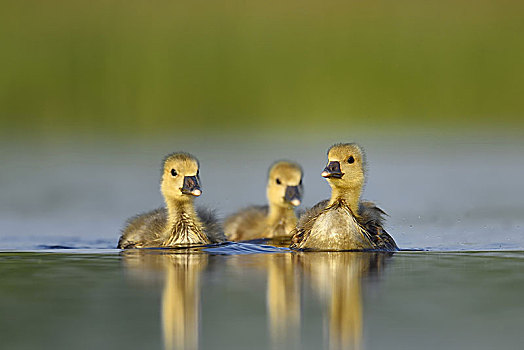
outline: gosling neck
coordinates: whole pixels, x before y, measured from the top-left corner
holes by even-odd
[[[173,200],[166,200],[166,204],[168,213],[167,225],[164,232],[164,239],[163,246],[173,246],[181,244],[209,244],[210,241],[204,232],[202,223],[199,219],[193,205],[193,197],[184,197]]]
[[[362,191],[362,186],[342,188],[336,186],[332,186],[332,193],[331,198],[329,203],[330,205],[338,201],[345,201],[349,206],[354,215],[358,216],[358,211],[361,193]]]
[[[171,224],[178,222],[184,214],[190,217],[195,217],[196,213],[194,206],[194,202],[193,198],[184,198],[183,200],[170,198],[166,198],[165,200],[168,213],[168,222]]]
[[[295,214],[294,207],[290,205],[284,206],[278,205],[270,202],[269,206],[269,210],[267,218],[268,225],[272,225],[277,224],[281,222],[285,222],[286,224],[295,225],[297,220]]]

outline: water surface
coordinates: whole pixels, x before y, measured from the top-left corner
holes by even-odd
[[[329,187],[320,174],[326,162],[326,150],[334,142],[359,141],[367,152],[367,179],[362,198],[374,201],[388,213],[386,228],[402,248],[421,248],[433,250],[524,250],[524,201],[522,197],[522,179],[524,175],[524,141],[514,138],[461,135],[446,135],[441,131],[423,131],[406,134],[382,134],[355,132],[350,130],[321,136],[309,135],[306,139],[272,136],[264,136],[242,139],[212,135],[181,139],[135,140],[55,140],[41,144],[16,141],[1,144],[0,161],[2,168],[0,175],[0,248],[5,249],[41,249],[43,245],[82,248],[114,248],[124,221],[135,214],[159,207],[162,203],[159,187],[161,159],[168,153],[183,150],[194,154],[200,159],[203,194],[195,203],[216,209],[219,216],[224,217],[247,205],[264,203],[267,168],[277,159],[293,159],[303,165],[305,194],[302,209],[329,197]]]
[[[107,348],[194,349],[267,349],[271,348],[334,349],[434,349],[451,348],[470,349],[519,348],[524,339],[521,329],[524,318],[522,295],[524,288],[523,252],[455,253],[403,252],[394,254],[362,253],[283,253],[236,255],[213,254],[202,252],[147,250],[90,254],[82,253],[1,253],[0,320],[3,347],[7,349]]]

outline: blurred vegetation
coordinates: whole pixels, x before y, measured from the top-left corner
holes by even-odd
[[[58,133],[93,132],[154,134],[168,130],[230,129],[235,130],[272,128],[276,126],[316,128],[328,118],[331,126],[376,125],[495,126],[522,127],[524,107],[524,3],[520,0],[429,0],[322,1],[300,0],[233,1],[51,0],[3,0],[0,15],[0,39],[3,47],[0,56],[0,127],[5,131]]]

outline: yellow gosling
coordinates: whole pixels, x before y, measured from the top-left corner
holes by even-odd
[[[264,206],[254,206],[248,207],[228,217],[225,222],[225,232],[229,239],[235,241],[265,238],[288,237],[289,242],[290,233],[294,229],[297,222],[297,218],[295,212],[295,207],[301,203],[303,189],[302,182],[303,173],[301,167],[296,163],[285,161],[280,161],[273,164],[270,168],[268,176],[267,193],[268,205]]]
[[[378,250],[391,251],[399,250],[394,240],[383,228],[383,217],[385,213],[371,202],[362,202],[360,198],[365,179],[365,156],[360,146],[354,143],[334,144],[328,151],[328,163],[321,175],[327,180],[332,190],[331,199],[320,202],[302,215],[293,234],[291,248],[301,250],[317,250],[328,251],[351,250]]]
[[[165,201],[165,206],[155,210],[135,216],[128,220],[118,243],[118,248],[167,247],[208,244],[220,242],[225,240],[221,227],[211,211],[204,209],[195,210],[194,203],[194,198],[200,196],[202,192],[200,185],[199,172],[199,162],[195,157],[189,154],[180,152],[168,155],[163,162],[161,185],[161,192]]]

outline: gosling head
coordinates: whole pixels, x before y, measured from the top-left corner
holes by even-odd
[[[169,199],[180,201],[186,201],[201,195],[202,191],[200,187],[199,168],[199,162],[195,157],[187,153],[178,152],[168,155],[165,159],[163,165],[163,170],[161,182],[161,191],[166,200]]]
[[[296,163],[285,161],[278,161],[270,167],[268,176],[267,193],[267,197],[270,204],[282,207],[294,207],[300,205],[303,191],[302,180],[303,173],[301,167]]]
[[[347,189],[359,189],[363,186],[365,178],[365,157],[363,151],[360,146],[355,143],[343,143],[339,144],[336,144],[329,148],[327,155],[328,155],[328,163],[327,165],[321,174],[328,182],[332,188]]]

